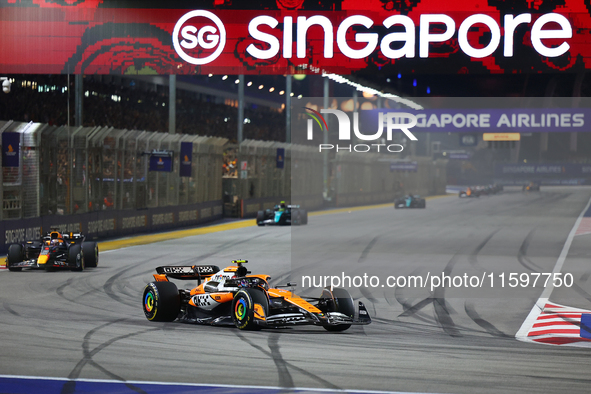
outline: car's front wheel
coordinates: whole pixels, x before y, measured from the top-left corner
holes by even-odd
[[[85,266],[91,268],[97,267],[99,259],[99,250],[97,242],[82,242],[82,249],[85,261]]]
[[[263,290],[252,288],[241,288],[235,295],[233,299],[231,312],[234,325],[241,330],[256,330],[261,328],[256,322],[255,313],[264,314],[263,319],[268,315],[268,300]],[[256,304],[260,305],[261,309],[257,312]]]
[[[22,245],[18,244],[13,244],[9,246],[7,260],[6,259],[8,269],[13,272],[22,270],[22,267],[14,267],[14,265],[22,261],[23,257],[23,249]]]
[[[257,214],[256,218],[256,222],[258,226],[263,226],[264,224],[265,216],[265,212],[263,211],[258,211]]]
[[[84,255],[82,249],[81,245],[72,245],[68,251],[68,255],[67,260],[68,266],[72,267],[72,271],[83,271],[85,267]]]
[[[339,312],[349,317],[354,318],[355,314],[355,308],[353,300],[348,291],[342,288],[333,287],[332,290],[327,287],[322,292],[321,298],[324,302],[324,312]],[[340,324],[336,325],[327,325],[323,326],[327,331],[336,332],[344,331],[350,328],[351,324]]]

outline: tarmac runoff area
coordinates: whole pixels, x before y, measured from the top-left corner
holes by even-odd
[[[588,371],[589,350],[583,337],[574,342],[573,325],[580,329],[591,304],[590,232],[587,218],[591,189],[580,187],[543,187],[541,192],[522,193],[516,189],[497,195],[462,200],[456,197],[428,199],[426,209],[394,210],[392,204],[310,213],[309,225],[289,227],[256,227],[253,219],[194,229],[102,242],[99,267],[82,272],[4,271],[0,274],[0,339],[4,347],[0,357],[0,392],[65,393],[100,392],[128,393],[193,392],[223,393],[392,392],[455,393],[588,392],[591,383]],[[381,278],[435,275],[463,276],[517,274],[555,273],[572,274],[573,286],[520,286],[496,285],[490,289],[382,287],[349,289],[354,298],[363,301],[374,321],[369,326],[356,326],[342,333],[331,333],[312,326],[244,332],[233,328],[147,322],[141,308],[141,292],[157,266],[203,264],[228,265],[231,259],[247,259],[250,271],[272,275],[271,285],[294,281],[301,285],[303,276],[329,272],[356,277],[364,273]],[[548,330],[571,331],[538,334],[541,315],[549,320]],[[297,287],[298,294],[319,296],[320,289]]]

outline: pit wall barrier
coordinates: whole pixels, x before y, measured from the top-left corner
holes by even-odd
[[[50,215],[34,218],[4,221],[0,221],[0,234],[4,235],[0,238],[0,253],[6,253],[10,244],[23,242],[29,240],[39,240],[40,235],[54,228],[58,229],[63,232],[79,232],[85,235],[87,240],[93,240],[157,232],[202,224],[221,219],[223,210],[221,200],[203,203],[136,210],[99,211],[72,215]]]

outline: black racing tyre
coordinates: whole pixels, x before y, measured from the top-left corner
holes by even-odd
[[[232,302],[232,307],[231,311],[234,324],[238,329],[245,330],[257,330],[261,328],[256,322],[255,316],[255,303],[262,306],[265,317],[268,316],[268,300],[263,290],[252,288],[241,288],[235,295]]]
[[[8,253],[6,261],[8,270],[14,272],[22,270],[22,267],[13,267],[13,265],[22,261],[23,257],[23,246],[19,244],[13,244],[9,246]]]
[[[180,295],[176,285],[170,282],[152,282],[147,284],[143,293],[143,310],[146,317],[149,321],[172,322],[178,317],[180,310]]]
[[[81,245],[72,245],[68,251],[67,262],[68,266],[72,267],[72,271],[83,271],[85,267],[85,263],[83,250]]]
[[[339,312],[352,318],[354,318],[355,312],[355,308],[353,300],[348,291],[342,288],[333,287],[332,292],[328,286],[323,291],[321,298],[328,298],[327,308],[327,312]],[[344,331],[350,328],[351,324],[341,324],[337,325],[329,325],[323,326],[327,331],[336,332]]]
[[[265,212],[263,211],[258,211],[257,214],[256,218],[256,222],[258,226],[263,226],[264,224],[265,216]]]
[[[93,268],[97,267],[99,259],[99,250],[97,242],[82,242],[82,249],[84,257],[84,263],[87,268]]]
[[[418,207],[421,208],[426,208],[426,202],[425,200],[421,200]]]
[[[308,222],[308,214],[306,210],[301,209],[299,210],[300,214],[301,224],[304,225],[306,225]]]
[[[300,225],[302,224],[301,211],[298,209],[292,209],[291,212],[291,224],[294,225]]]

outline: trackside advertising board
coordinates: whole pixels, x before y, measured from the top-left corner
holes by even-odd
[[[577,72],[591,67],[591,48],[587,44],[590,38],[591,14],[583,1],[543,2],[461,1],[445,1],[426,0],[409,2],[365,1],[299,1],[263,3],[255,1],[213,2],[197,2],[194,9],[186,9],[187,2],[140,2],[97,0],[76,2],[45,0],[22,2],[2,0],[0,4],[0,52],[0,73],[149,74],[245,74],[326,73],[347,74],[359,70],[377,70],[407,73],[415,72],[470,73],[531,73],[565,71]]]

